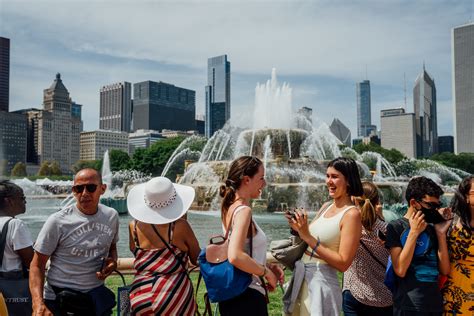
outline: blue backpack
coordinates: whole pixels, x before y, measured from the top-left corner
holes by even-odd
[[[421,256],[425,254],[429,250],[430,244],[430,238],[426,232],[422,232],[418,237],[416,243],[414,254],[413,256]],[[391,256],[389,256],[384,280],[384,284],[390,289],[393,294],[396,288],[396,275],[394,271]],[[403,247],[405,245],[410,229],[404,230],[400,238]]]
[[[210,238],[209,245],[202,249],[198,257],[200,272],[197,288],[198,288],[201,277],[203,278],[207,289],[207,298],[213,303],[227,300],[242,294],[248,287],[251,283],[252,279],[252,275],[240,270],[232,265],[228,260],[228,237],[230,229],[228,229],[225,236],[215,236]],[[250,238],[250,256],[252,256],[252,238]],[[250,233],[254,222],[251,218],[251,223],[249,226]]]

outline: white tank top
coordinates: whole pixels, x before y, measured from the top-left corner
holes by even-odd
[[[252,245],[252,258],[260,264],[265,265],[266,263],[267,239],[266,235],[256,222],[252,219],[254,225],[257,233],[253,236]],[[257,276],[253,275],[252,278],[252,283],[248,286],[254,289],[265,295],[265,291],[262,285],[260,280]],[[250,253],[250,239],[246,237],[245,246],[245,252]],[[234,216],[246,205],[241,205],[234,210],[233,217],[231,220],[233,224]],[[229,237],[231,239],[231,231]],[[225,229],[223,228],[225,235]]]
[[[320,244],[338,253],[340,242],[340,237],[341,233],[340,228],[340,223],[342,218],[347,211],[356,206],[352,205],[347,207],[335,215],[328,218],[324,217],[333,204],[331,204],[325,209],[321,215],[314,222],[309,225],[309,230],[312,236],[314,237],[318,236],[320,240]],[[302,258],[303,262],[307,263],[310,262],[316,262],[327,263],[323,260],[315,257],[311,258],[305,253]],[[307,251],[311,252],[312,250],[309,246]]]

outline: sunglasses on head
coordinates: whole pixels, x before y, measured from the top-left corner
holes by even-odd
[[[96,190],[98,186],[97,184],[86,184],[84,185],[76,185],[72,187],[72,191],[75,193],[83,193],[84,189],[85,189],[90,193],[94,193]]]

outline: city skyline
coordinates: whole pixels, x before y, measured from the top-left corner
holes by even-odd
[[[295,109],[305,105],[313,109],[315,117],[329,125],[334,117],[340,118],[356,136],[356,110],[355,83],[364,79],[371,80],[372,104],[372,124],[380,126],[380,110],[404,105],[404,73],[406,73],[407,111],[413,111],[411,88],[424,60],[437,85],[438,135],[453,135],[453,112],[451,80],[451,28],[467,23],[472,10],[470,3],[438,2],[434,4],[402,1],[386,3],[363,2],[334,4],[301,2],[289,3],[231,3],[225,5],[208,2],[155,3],[143,2],[135,8],[141,19],[126,19],[133,3],[122,2],[106,11],[111,13],[103,16],[101,9],[108,1],[99,4],[74,2],[52,7],[49,15],[39,14],[43,8],[42,1],[3,1],[0,17],[1,35],[11,39],[10,74],[10,110],[41,106],[42,91],[56,72],[60,72],[75,100],[83,105],[84,130],[96,130],[99,125],[99,88],[112,82],[127,81],[134,83],[146,80],[163,81],[196,91],[196,114],[204,113],[204,92],[202,87],[206,84],[207,58],[226,53],[232,62],[232,118],[236,118],[253,106],[255,86],[269,79],[272,66],[277,68],[279,80],[288,82],[293,89],[293,102]],[[153,41],[144,41],[141,30],[155,28],[165,31],[153,33]],[[246,18],[234,11],[228,7],[248,10],[249,14]],[[128,20],[121,33],[116,31],[116,22]],[[366,34],[365,39],[355,35],[360,33]],[[343,117],[338,117],[338,113],[348,113]]]

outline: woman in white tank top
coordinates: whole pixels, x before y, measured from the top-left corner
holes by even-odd
[[[337,276],[337,271],[343,272],[349,268],[358,248],[362,228],[360,213],[351,201],[351,196],[361,196],[363,191],[357,166],[354,160],[347,158],[337,158],[328,163],[326,178],[326,184],[332,201],[324,204],[320,210],[317,217],[309,225],[306,211],[296,212],[294,218],[287,216],[290,225],[309,246],[301,260],[302,264],[296,264],[305,271],[295,271],[293,275],[305,273],[301,287],[294,285],[293,290],[301,289],[293,306],[293,315],[322,315],[326,316],[339,315],[342,307],[342,295]]]
[[[278,281],[283,282],[284,273],[279,266],[266,263],[267,238],[256,222],[252,220],[252,210],[249,205],[251,200],[259,197],[263,188],[266,184],[264,176],[264,168],[260,159],[252,156],[242,156],[231,163],[228,175],[224,185],[220,189],[220,194],[223,198],[221,210],[222,221],[224,232],[229,230],[228,261],[237,268],[252,275],[252,282],[242,294],[228,300],[219,302],[220,315],[226,316],[231,315],[249,315],[264,316],[268,315],[266,297],[266,291],[260,279],[265,277],[270,291],[274,290]],[[252,250],[250,253],[250,238],[252,238]],[[252,227],[250,234],[248,228]]]

